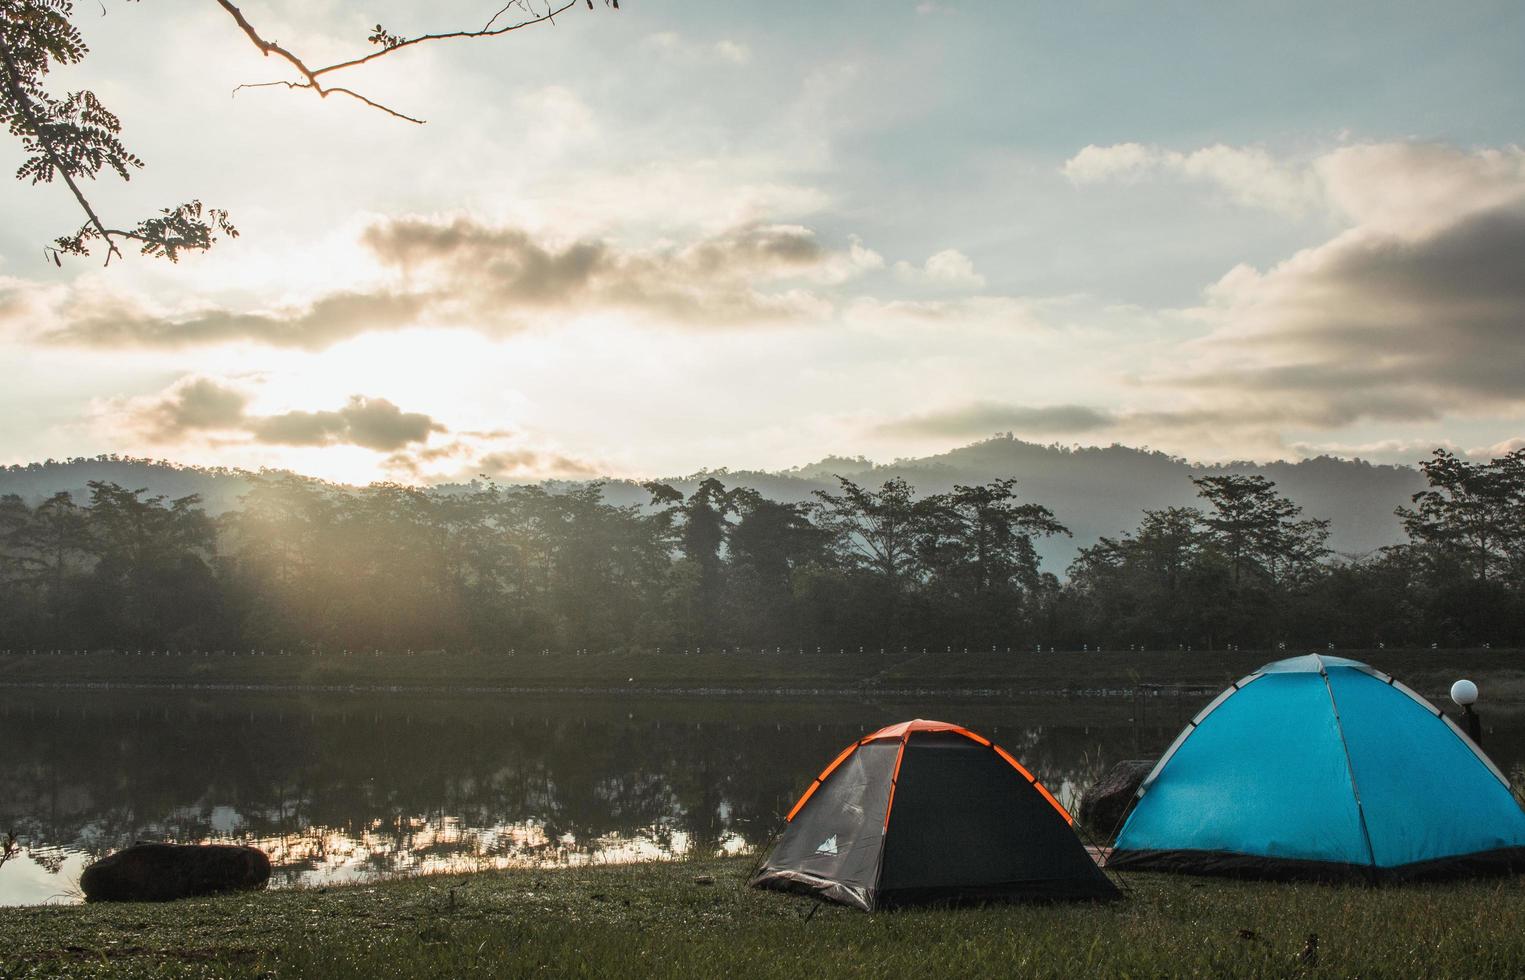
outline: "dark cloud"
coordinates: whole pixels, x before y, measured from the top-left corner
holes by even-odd
[[[600,242],[577,242],[558,250],[538,243],[527,232],[513,228],[492,228],[463,218],[444,225],[420,219],[401,219],[375,224],[363,233],[361,240],[380,260],[415,277],[422,273],[454,283],[473,285],[472,294],[461,297],[469,302],[491,295],[497,301],[526,306],[563,306],[583,295],[594,278],[615,261],[606,245]]]
[[[819,304],[813,295],[796,290],[779,291],[762,288],[780,278],[836,276],[839,265],[808,229],[797,226],[749,225],[683,246],[629,250],[604,241],[581,241],[559,246],[547,245],[520,229],[487,226],[462,217],[448,223],[404,218],[372,226],[361,239],[381,261],[400,270],[408,280],[433,283],[440,305],[462,321],[514,327],[536,311],[613,309],[652,314],[684,326],[711,326],[794,317]]]
[[[1327,428],[1365,419],[1404,421],[1431,419],[1453,411],[1525,403],[1525,209],[1510,207],[1474,214],[1444,228],[1415,237],[1355,232],[1299,255],[1262,276],[1230,275],[1217,289],[1218,309],[1228,326],[1201,345],[1202,363],[1197,369],[1164,381],[1169,384],[1250,398],[1276,394],[1287,401],[1283,413]]]
[[[896,436],[940,436],[953,437],[984,436],[1001,431],[1035,435],[1071,434],[1090,432],[1111,427],[1117,419],[1110,413],[1082,405],[1025,406],[988,402],[975,402],[952,409],[908,417],[881,424],[878,429],[881,434]]]
[[[422,413],[404,412],[388,400],[353,396],[341,410],[312,412],[296,411],[249,420],[248,430],[258,442],[301,446],[349,444],[384,452],[396,451],[410,444],[426,442],[432,433],[447,431],[444,426]]]
[[[339,411],[295,411],[265,416],[247,414],[248,394],[211,378],[183,379],[158,397],[126,403],[129,422],[159,441],[171,441],[198,431],[243,435],[261,443],[304,446],[348,444],[391,453],[428,440],[432,434],[449,431],[425,413],[405,412],[387,399],[352,396]]]
[[[172,438],[192,430],[221,430],[237,428],[243,423],[248,396],[242,392],[207,378],[194,378],[176,385],[161,398],[142,411],[141,417],[159,438]]]
[[[353,395],[337,410],[292,411],[269,415],[251,414],[247,409],[252,396],[237,386],[215,379],[190,375],[156,396],[115,402],[113,408],[126,429],[160,443],[176,442],[198,435],[229,442],[295,446],[353,445],[387,454],[382,464],[386,470],[422,480],[450,473],[466,480],[482,475],[506,479],[591,478],[603,472],[599,465],[554,451],[527,446],[525,433],[506,428],[451,430],[425,413],[404,411],[390,400]]]

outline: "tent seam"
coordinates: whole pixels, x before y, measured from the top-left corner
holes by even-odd
[[[1371,874],[1374,881],[1378,871],[1373,846],[1356,775],[1343,729],[1343,722],[1327,671],[1320,656],[1313,654],[1319,666],[1319,674],[1325,685],[1330,702],[1341,746],[1347,765],[1347,772],[1353,796],[1356,802],[1359,824],[1368,855]]]
[[[888,830],[900,768],[911,732],[909,728],[901,737],[895,766],[892,772],[890,789],[886,807],[885,819],[880,834],[881,846],[878,855],[875,870],[873,892],[871,903],[876,910],[878,903],[878,898],[880,894],[884,860],[888,834]]]

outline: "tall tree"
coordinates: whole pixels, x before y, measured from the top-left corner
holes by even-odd
[[[919,576],[918,547],[932,520],[945,503],[941,497],[917,498],[915,489],[903,478],[893,478],[885,482],[878,491],[866,490],[845,477],[837,476],[840,492],[815,491],[816,503],[813,516],[818,524],[829,534],[845,560],[850,564],[874,571],[897,589]]]
[[[1275,491],[1275,483],[1262,476],[1233,474],[1192,479],[1210,508],[1203,517],[1210,544],[1222,555],[1230,570],[1232,585],[1239,586],[1250,573],[1274,584],[1289,576],[1301,575],[1327,554],[1328,520],[1299,520],[1302,508]]]
[[[675,537],[678,550],[688,565],[679,569],[673,597],[681,624],[679,642],[713,646],[722,640],[721,605],[725,586],[722,550],[730,527],[729,517],[736,513],[744,497],[744,491],[729,490],[716,477],[706,477],[687,498],[668,484],[653,482],[642,484],[652,496],[652,503],[659,507],[657,521],[665,536]]]
[[[732,526],[728,538],[730,609],[739,640],[758,646],[803,644],[810,640],[796,602],[796,580],[809,568],[821,569],[829,564],[829,535],[810,521],[807,505],[766,500],[752,490],[738,491],[739,520]]]
[[[220,609],[218,590],[209,562],[215,552],[215,526],[193,495],[167,502],[163,496],[144,498],[145,489],[129,490],[108,482],[89,481],[91,494],[88,521],[94,563],[87,594],[95,644],[143,647],[205,643],[216,639]]]
[[[1419,463],[1429,486],[1411,497],[1416,507],[1396,509],[1407,534],[1430,562],[1451,563],[1481,582],[1519,573],[1525,551],[1525,448],[1485,463],[1471,463],[1439,448],[1431,459]]]
[[[957,543],[956,573],[967,580],[975,592],[986,593],[1014,586],[1028,588],[1036,586],[1040,571],[1034,538],[1070,534],[1069,530],[1057,520],[1048,508],[1038,504],[1017,502],[1016,480],[1007,478],[976,486],[957,485],[945,499],[945,512],[951,519],[951,529]]]

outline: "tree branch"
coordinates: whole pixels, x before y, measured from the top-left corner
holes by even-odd
[[[4,64],[7,88],[26,119],[32,134],[51,162],[55,171],[61,175],[93,226],[108,246],[105,264],[109,265],[112,255],[122,256],[108,231],[83,193],[46,133],[46,129],[38,117],[35,105],[20,83],[19,72],[7,46],[0,43],[0,61]]]
[[[233,89],[233,95],[243,89],[248,89],[283,86],[293,90],[300,89],[317,90],[320,95],[341,94],[354,98],[371,107],[405,121],[422,125],[425,120],[409,116],[382,104],[376,102],[350,89],[336,86],[319,90],[312,83],[277,80],[268,82],[240,84]]]
[[[424,120],[413,117],[376,102],[348,88],[324,85],[320,78],[331,73],[363,65],[409,47],[427,42],[460,39],[496,37],[540,23],[554,23],[554,18],[574,6],[579,0],[554,0],[559,6],[548,5],[544,14],[535,14],[525,6],[524,0],[511,0],[496,12],[480,30],[465,30],[422,35],[399,39],[384,34],[379,27],[373,40],[382,45],[381,49],[359,57],[316,68],[309,67],[300,57],[276,42],[265,40],[231,0],[216,0],[266,58],[273,55],[289,63],[306,80],[301,82],[285,81],[239,85],[234,90],[282,85],[292,89],[309,89],[324,98],[333,93],[347,95],[371,107],[408,122],[423,124]],[[498,27],[493,26],[504,13],[516,6],[527,13],[528,19]],[[618,0],[605,1],[618,10]]]

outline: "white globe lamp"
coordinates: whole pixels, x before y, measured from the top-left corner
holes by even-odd
[[[1450,697],[1456,704],[1467,709],[1477,701],[1479,692],[1476,684],[1467,679],[1460,679],[1451,686]]]

